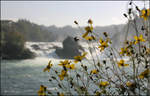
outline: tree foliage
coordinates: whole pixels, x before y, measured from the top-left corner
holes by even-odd
[[[33,53],[31,52],[27,49],[26,49],[24,45],[25,45],[25,42],[23,34],[22,34],[19,32],[18,31],[14,26],[11,21],[5,21],[3,22],[2,20],[1,25],[1,44],[0,42],[1,46],[1,55],[3,59],[22,59],[29,58],[33,57]]]

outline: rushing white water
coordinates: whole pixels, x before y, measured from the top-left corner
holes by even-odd
[[[24,45],[32,51],[32,52],[36,53],[36,56],[41,57],[51,57],[58,58],[57,53],[56,55],[55,50],[56,48],[54,47],[58,47],[62,48],[62,43],[60,42],[26,42],[26,45]],[[36,49],[31,46],[33,45],[37,45],[39,49]]]
[[[50,88],[51,88],[53,89],[57,87],[49,84],[51,83],[48,82],[49,77],[49,73],[45,72],[43,72],[43,70],[46,66],[49,60],[52,60],[52,62],[54,65],[54,66],[58,64],[60,60],[55,52],[56,47],[62,47],[62,43],[60,42],[49,42],[51,43],[45,42],[27,42],[26,45],[27,48],[36,53],[37,57],[35,59],[19,60],[2,60],[1,63],[1,94],[6,95],[37,95],[37,90],[39,90],[41,84],[46,85]],[[88,52],[88,45],[85,43],[81,43],[82,47],[84,47],[85,51]],[[34,44],[34,45],[38,45],[40,49],[37,50],[30,46]],[[99,58],[102,59],[102,56],[104,59],[104,56],[103,56],[98,55]],[[91,55],[88,54],[88,58],[90,58],[92,59]],[[96,49],[97,53],[100,51]],[[96,43],[95,45],[92,46],[96,46]],[[77,64],[76,66],[78,66]]]
[[[55,58],[59,58],[55,52],[56,48],[61,48],[63,47],[62,42],[26,42],[26,45],[24,45],[32,51],[32,52],[36,53],[36,56],[39,57],[44,57]],[[96,56],[96,55],[100,57],[101,59],[101,57],[103,58],[107,56],[102,55],[102,54],[98,48],[98,44],[97,43],[93,43],[89,45],[85,42],[80,42],[79,44],[83,47],[84,51],[89,53],[88,55],[87,53],[87,58],[91,59],[93,55],[94,59]],[[89,47],[90,47],[92,48],[90,48],[93,54],[92,55],[90,54]],[[38,46],[37,50],[34,46],[33,48],[33,44],[34,45]],[[95,49],[93,48],[92,47],[95,47]],[[96,52],[97,54],[94,53]]]
[[[51,43],[45,42],[27,42],[26,45],[27,49],[28,48],[35,53],[37,57],[35,59],[17,60],[1,60],[1,94],[4,95],[37,95],[37,90],[39,90],[41,84],[45,85],[49,85],[48,78],[49,80],[49,73],[45,72],[43,72],[43,70],[47,65],[49,60],[53,60],[52,61],[54,65],[58,64],[60,60],[55,52],[55,48],[53,47],[62,47],[62,43],[60,42],[49,42]],[[33,45],[39,45],[37,46],[41,49],[36,50],[31,46]],[[56,88],[51,85],[50,89],[51,88]]]

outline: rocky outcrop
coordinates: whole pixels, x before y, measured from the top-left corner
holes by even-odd
[[[85,51],[84,50],[78,43],[79,42],[75,42],[73,37],[68,36],[63,42],[63,48],[56,48],[56,54],[62,59],[72,59],[75,57],[73,56],[81,55],[81,51]]]
[[[32,48],[36,50],[40,50],[40,47],[38,45],[34,44],[30,46],[32,47]]]

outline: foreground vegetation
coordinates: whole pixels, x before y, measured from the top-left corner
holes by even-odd
[[[57,70],[53,65],[51,59],[46,67],[43,71],[50,73],[50,84],[53,84],[59,88],[52,91],[47,88],[52,86],[47,86],[41,85],[38,91],[38,96],[53,95],[57,95],[61,96],[68,95],[101,95],[149,95],[150,93],[150,38],[150,28],[149,24],[150,20],[150,9],[142,8],[144,9],[139,9],[135,3],[131,1],[129,4],[128,13],[123,14],[128,21],[128,28],[132,25],[135,29],[135,36],[131,40],[127,39],[130,34],[129,30],[125,31],[126,33],[124,40],[122,48],[119,50],[117,50],[111,46],[112,42],[110,36],[107,32],[103,32],[103,36],[99,37],[96,33],[93,32],[93,22],[90,18],[88,21],[88,25],[83,32],[77,21],[73,22],[81,29],[82,37],[76,37],[74,41],[79,42],[81,38],[85,40],[89,46],[89,53],[85,52],[81,55],[75,56],[73,61],[69,60],[60,61],[58,66],[62,67],[62,70]],[[138,18],[142,18],[141,22],[141,26],[140,31],[137,27],[137,23],[134,17]],[[98,54],[102,54],[102,53],[108,57],[104,59],[99,58]],[[90,54],[92,58],[92,61],[87,58],[87,54]],[[85,59],[92,67],[87,66],[87,64],[82,60]],[[97,45],[93,45],[93,41],[97,41]],[[80,68],[77,67],[77,64],[80,64]],[[91,51],[92,48],[95,52]],[[99,52],[95,51],[99,49]]]

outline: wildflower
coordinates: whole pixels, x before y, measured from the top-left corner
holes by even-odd
[[[81,62],[82,58],[83,60],[87,54],[87,52],[84,52],[83,55],[79,56],[76,56],[74,57],[75,61],[74,62],[76,63]]]
[[[93,70],[91,70],[91,74],[97,74],[99,72],[95,69]]]
[[[120,60],[118,63],[118,66],[121,67],[128,66],[130,64],[126,64],[125,65],[124,60]]]
[[[93,23],[94,22],[90,19],[89,18],[88,23],[92,25]]]
[[[126,83],[127,87],[131,87],[130,88],[135,86],[135,84],[129,81],[127,82]]]
[[[150,69],[147,69],[139,75],[140,80],[141,79],[144,79],[146,76],[147,78],[150,72]]]
[[[62,80],[63,80],[66,75],[67,77],[67,71],[63,70],[62,70],[60,75],[58,75],[61,81]]]
[[[51,60],[50,60],[47,66],[43,71],[46,72],[46,71],[50,72],[50,68],[54,65],[52,63],[51,65]]]
[[[90,36],[86,36],[88,37],[85,37],[85,39],[90,41],[95,39],[95,37]]]
[[[141,42],[145,42],[145,39],[143,39],[143,35],[138,36],[140,37],[134,36],[135,41],[136,39],[135,44],[136,44],[140,42],[141,40]]]
[[[40,88],[39,92],[38,90],[38,95],[41,96],[46,96],[46,88],[48,88],[43,85],[41,85]]]
[[[107,37],[106,42],[109,42],[111,44],[112,43],[109,37],[108,39]]]
[[[81,36],[84,38],[89,34],[88,30],[87,32],[86,32]]]
[[[101,37],[99,41],[100,43],[101,45],[104,41]]]
[[[100,84],[100,86],[105,87],[109,85],[109,82],[105,81],[101,81]]]
[[[65,96],[63,95],[65,94],[61,93],[57,96]]]
[[[97,48],[100,48],[100,51],[103,51],[107,46],[108,48],[108,40],[104,41],[101,39],[99,41],[101,45]]]
[[[60,61],[60,64],[57,65],[64,66],[65,66],[65,67],[71,63],[71,61],[67,60],[63,60],[65,61]]]
[[[92,26],[88,26],[86,27],[85,28],[86,32],[92,32],[93,31],[93,27]]]
[[[125,48],[121,48],[121,50],[120,54],[124,56],[125,53],[127,56],[131,56],[132,52],[131,54],[131,50],[130,52],[129,50],[126,46]]]
[[[96,40],[96,37],[92,35],[91,36],[93,40]]]
[[[72,64],[70,65],[65,66],[70,69],[75,69],[75,64]]]
[[[98,96],[102,95],[100,94],[102,93],[98,91],[97,90],[95,95]]]
[[[121,50],[120,54],[123,55],[127,52],[127,48],[121,48]]]
[[[129,44],[129,46],[131,46],[135,43],[131,41],[130,41]]]
[[[144,9],[142,10],[141,11],[141,16],[139,16],[145,20],[147,20],[150,15],[150,9]]]

